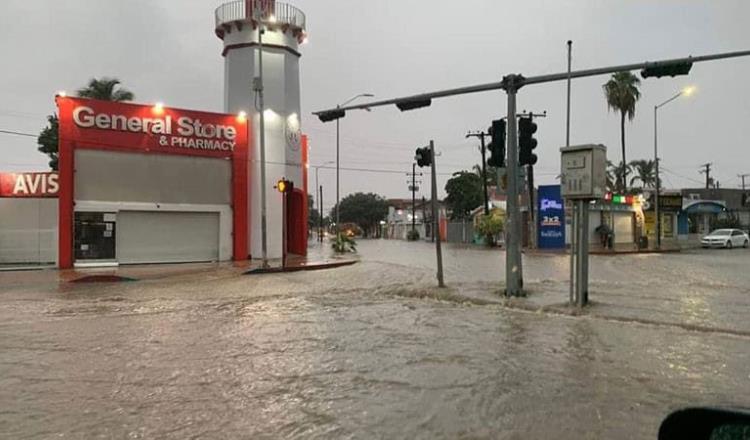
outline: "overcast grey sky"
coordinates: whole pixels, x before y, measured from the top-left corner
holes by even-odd
[[[532,75],[566,70],[566,40],[574,40],[574,69],[718,52],[750,49],[750,3],[746,0],[559,0],[512,2],[489,0],[288,0],[307,14],[311,42],[302,48],[303,131],[311,135],[311,163],[318,164],[335,158],[335,124],[322,124],[310,113],[336,104],[359,92],[371,92],[382,98],[494,81],[511,72]],[[75,90],[93,76],[117,76],[143,102],[164,101],[167,105],[213,111],[222,111],[223,67],[220,42],[213,33],[213,10],[221,0],[5,0],[0,18],[0,129],[36,133],[43,127],[45,115],[54,110],[53,97],[56,90]],[[699,164],[713,161],[716,178],[726,187],[739,186],[737,174],[750,172],[750,150],[745,129],[750,117],[750,58],[696,64],[688,77],[643,80],[635,121],[627,125],[628,160],[653,157],[653,107],[687,85],[696,85],[698,92],[690,99],[679,99],[660,110],[660,155],[663,159],[665,185],[672,187],[700,186]],[[506,113],[505,96],[502,91],[436,100],[430,108],[401,114],[395,107],[350,113],[342,121],[342,167],[409,171],[415,148],[435,139],[441,173],[467,169],[480,161],[475,140],[464,139],[467,130],[485,129],[493,119]],[[564,82],[525,88],[518,97],[519,110],[548,111],[548,118],[539,121],[537,174],[539,183],[554,183],[565,134],[565,86]],[[572,143],[601,143],[608,146],[610,160],[620,161],[618,115],[608,112],[601,88],[607,77],[596,77],[573,82]],[[0,170],[33,170],[46,168],[47,158],[36,151],[35,138],[0,134]],[[391,197],[409,197],[405,175],[343,171],[341,192],[372,191]],[[334,171],[320,170],[321,182],[333,195]],[[441,176],[441,189],[447,176]]]

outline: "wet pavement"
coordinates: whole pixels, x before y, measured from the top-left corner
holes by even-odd
[[[677,254],[592,256],[591,308],[577,317],[566,307],[568,260],[561,255],[525,255],[526,298],[507,301],[496,294],[502,289],[503,251],[446,246],[446,291],[434,287],[434,250],[429,244],[388,241],[360,241],[360,264],[332,270],[253,276],[225,266],[188,266],[160,277],[151,275],[133,283],[75,284],[60,282],[55,272],[0,273],[0,438],[480,438],[521,439],[532,438],[609,439],[655,438],[659,422],[670,410],[686,405],[707,404],[750,406],[750,250],[693,251]]]

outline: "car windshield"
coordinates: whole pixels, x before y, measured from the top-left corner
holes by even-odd
[[[709,236],[727,236],[731,235],[732,231],[733,230],[727,229],[718,229],[720,230],[716,230],[710,233]]]

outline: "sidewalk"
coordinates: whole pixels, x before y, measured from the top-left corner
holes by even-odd
[[[205,273],[215,277],[242,275],[262,267],[262,263],[258,260],[235,262],[125,265],[111,267],[91,267],[60,270],[52,266],[37,267],[19,266],[6,266],[0,273],[0,289],[13,287],[35,285],[54,285],[78,282],[122,282],[160,279]],[[336,255],[328,246],[328,242],[321,245],[311,241],[307,256],[292,255],[288,258],[287,267],[290,271],[310,270],[331,268],[353,264],[359,261],[359,257],[355,254]],[[268,265],[277,272],[281,272],[281,259],[271,259]]]

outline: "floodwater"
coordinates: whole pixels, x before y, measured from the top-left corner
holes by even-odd
[[[363,240],[359,247],[362,260],[358,265],[328,271],[252,276],[220,269],[119,284],[63,285],[19,281],[18,275],[0,275],[0,438],[71,438],[375,438],[610,439],[655,438],[660,420],[671,410],[688,405],[750,406],[750,341],[747,309],[750,304],[750,252],[742,250],[592,258],[592,311],[577,317],[542,307],[564,303],[567,296],[567,261],[563,256],[526,255],[525,277],[531,294],[524,302],[540,308],[523,310],[503,304],[495,294],[502,279],[502,252],[446,247],[446,275],[450,296],[434,289],[434,253],[429,244]]]

